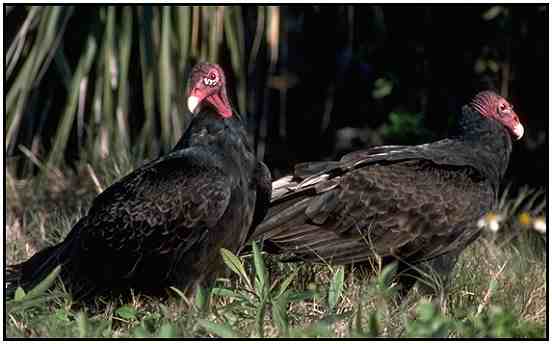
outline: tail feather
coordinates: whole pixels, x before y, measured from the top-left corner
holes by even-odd
[[[58,257],[60,248],[60,244],[54,246],[48,247],[36,253],[30,258],[22,263],[11,265],[6,267],[5,293],[7,297],[11,298],[18,287],[21,287],[26,291],[30,290],[46,277],[59,263]]]
[[[311,200],[307,198],[298,201],[293,200],[277,206],[270,209],[263,222],[256,228],[252,239],[255,240],[270,238],[277,235],[287,227],[293,224],[298,224],[303,223],[306,219],[305,211]]]

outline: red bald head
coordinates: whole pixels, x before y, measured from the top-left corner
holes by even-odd
[[[212,106],[222,117],[226,118],[232,116],[232,110],[226,92],[226,80],[222,69],[219,65],[207,63],[198,63],[193,67],[188,81],[187,94],[187,102],[188,108],[193,114],[197,114],[203,106]]]
[[[491,91],[484,91],[477,94],[470,103],[471,107],[482,115],[493,119],[503,124],[512,134],[516,139],[520,139],[524,133],[524,129],[519,120],[517,114],[513,111],[513,107],[506,99]]]

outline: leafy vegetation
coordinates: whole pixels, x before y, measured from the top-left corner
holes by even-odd
[[[386,142],[389,142],[401,144],[416,143],[416,144],[424,142],[431,135],[428,129],[423,125],[424,118],[422,114],[418,114],[395,112],[389,113],[389,123],[382,126],[381,132]]]

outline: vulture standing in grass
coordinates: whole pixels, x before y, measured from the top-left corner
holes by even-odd
[[[525,132],[512,106],[502,97],[491,91],[485,91],[476,95],[469,105],[464,106],[453,136],[436,142],[414,146],[380,146],[348,154],[338,161],[300,163],[295,166],[294,174],[274,181],[271,207],[263,223],[256,228],[253,239],[265,240],[265,250],[274,253],[285,253],[288,259],[335,264],[368,263],[379,256],[384,263],[398,261],[398,280],[403,297],[430,266],[445,282],[459,255],[480,233],[477,224],[478,219],[496,205],[500,182],[507,168],[512,146],[512,136],[519,140]]]
[[[256,159],[251,149],[242,120],[231,108],[227,97],[224,71],[216,64],[200,63],[192,69],[187,88],[187,105],[193,116],[191,123],[181,139],[169,153],[139,168],[112,185],[95,198],[89,211],[72,229],[63,242],[38,252],[27,261],[7,268],[8,294],[12,294],[17,285],[29,290],[44,278],[57,266],[61,264],[61,278],[68,289],[77,299],[89,299],[95,295],[111,291],[122,291],[132,288],[141,291],[158,291],[170,285],[189,290],[197,284],[210,284],[223,267],[219,249],[225,248],[237,253],[249,237],[251,228],[261,222],[269,206],[271,190],[271,177],[267,167]]]

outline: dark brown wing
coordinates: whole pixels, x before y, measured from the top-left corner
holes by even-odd
[[[213,157],[190,148],[164,158],[137,170],[111,186],[96,198],[88,214],[73,230],[79,233],[73,235],[78,243],[73,250],[68,252],[71,257],[70,261],[74,268],[89,268],[98,267],[101,271],[91,272],[94,276],[93,280],[130,280],[135,285],[148,284],[148,280],[159,285],[159,280],[167,277],[173,266],[185,252],[208,235],[210,230],[218,223],[228,206],[233,186],[231,178],[219,168]]]
[[[300,168],[306,178],[288,177],[274,183],[273,203],[264,223],[257,228],[255,238],[269,240],[278,247],[300,259],[310,261],[322,261],[337,264],[365,261],[376,254],[384,256],[416,257],[428,259],[465,246],[477,236],[476,221],[493,203],[493,190],[483,182],[480,175],[471,167],[439,165],[427,160],[412,160],[359,164],[360,159],[375,159],[372,151],[363,156],[359,152],[354,160],[345,158],[340,162],[329,162],[324,170],[322,162]],[[310,169],[311,175],[305,172]]]

